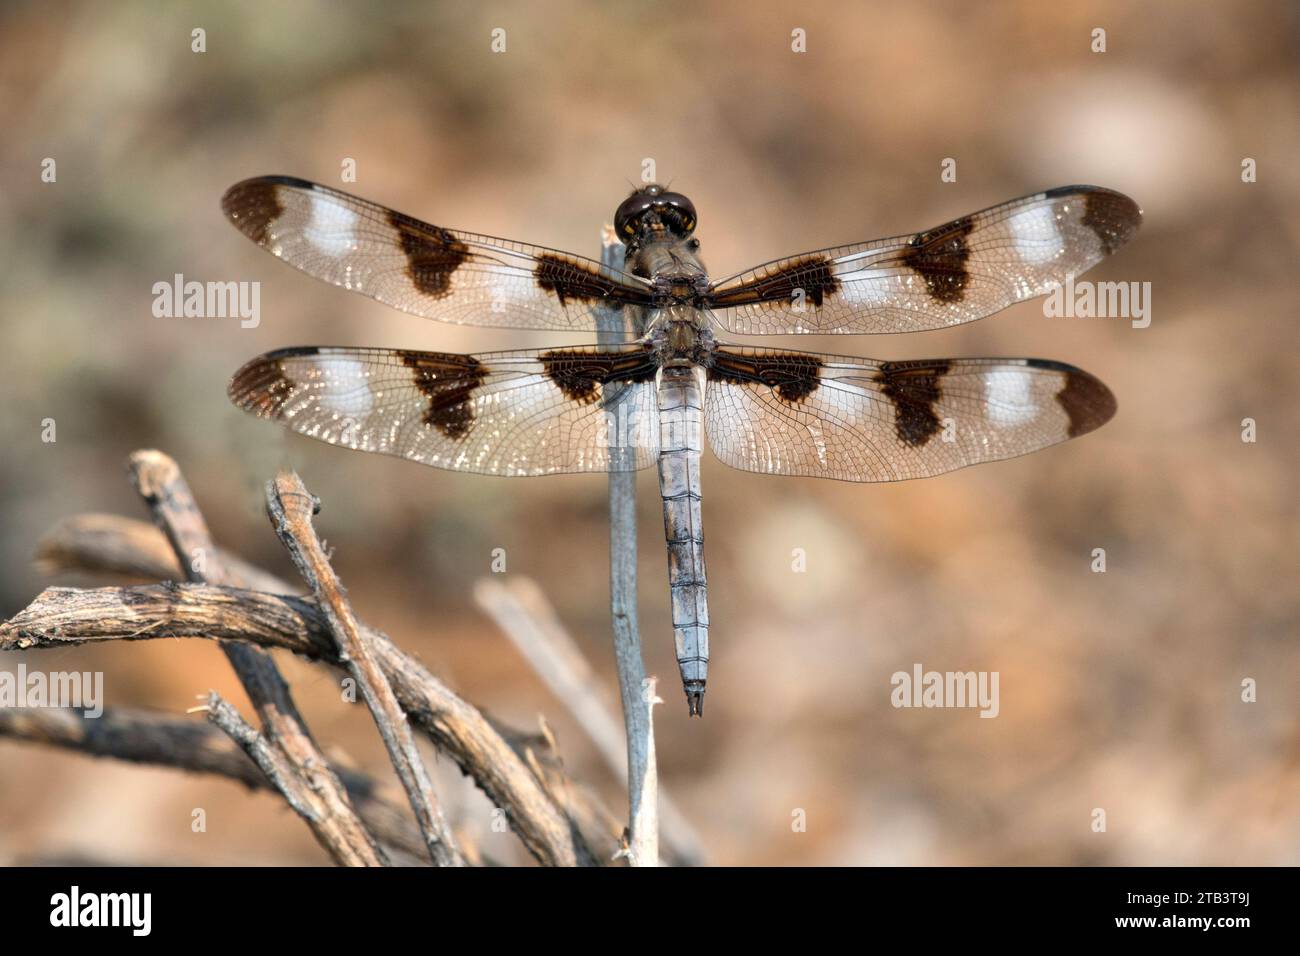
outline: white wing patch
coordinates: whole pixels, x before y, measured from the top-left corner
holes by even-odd
[[[368,415],[373,409],[375,398],[368,381],[369,377],[365,364],[355,359],[322,355],[315,365],[321,374],[313,376],[308,387],[315,392],[317,401],[322,408],[339,416],[357,419]]]
[[[1009,217],[1006,227],[1014,240],[1016,251],[1026,263],[1033,265],[1044,265],[1056,259],[1065,249],[1065,244],[1059,229],[1054,209],[1050,204],[1029,206]],[[1041,200],[1047,198],[1043,194],[1034,198]]]
[[[984,386],[988,420],[999,426],[1016,426],[1031,421],[1039,412],[1032,393],[1032,379],[1019,370],[996,369],[984,374]]]
[[[316,250],[325,255],[337,258],[357,249],[356,231],[358,216],[356,212],[323,191],[311,191],[310,196],[311,211],[309,220],[302,234]]]

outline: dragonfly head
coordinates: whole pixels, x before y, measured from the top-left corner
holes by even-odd
[[[694,230],[697,222],[696,210],[692,202],[684,195],[666,190],[657,184],[649,184],[636,190],[619,206],[614,218],[615,229],[620,239],[627,244],[645,240],[651,236],[681,240],[689,237]]]

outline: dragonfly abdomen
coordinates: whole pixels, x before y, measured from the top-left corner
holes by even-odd
[[[663,502],[676,654],[691,716],[701,716],[708,668],[708,610],[701,516],[700,469],[703,431],[701,392],[694,366],[666,366],[661,373],[658,394],[660,429],[659,480]]]

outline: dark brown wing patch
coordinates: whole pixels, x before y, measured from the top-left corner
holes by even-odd
[[[839,290],[841,284],[832,271],[833,260],[829,256],[817,254],[803,257],[784,263],[780,268],[764,274],[752,281],[721,294],[709,294],[704,306],[721,309],[740,305],[772,301],[792,301],[799,290],[803,292],[806,301],[821,308],[826,298]]]
[[[279,357],[272,355],[266,355],[246,364],[233,377],[228,387],[228,395],[235,405],[260,417],[277,418],[294,385],[286,375]],[[318,354],[318,349],[310,346],[293,350],[295,355],[305,355]]]
[[[588,304],[602,300],[613,306],[628,304],[650,305],[651,301],[649,290],[643,292],[610,280],[591,265],[556,253],[539,253],[536,257],[537,264],[534,269],[534,278],[539,288],[556,296],[562,307],[573,301]]]
[[[578,349],[549,350],[539,356],[544,372],[568,399],[588,406],[601,397],[601,387],[611,383],[628,384],[652,381],[655,377],[658,365],[648,350],[621,353],[615,352],[601,352]]]
[[[399,353],[404,364],[413,371],[413,382],[429,402],[421,418],[424,423],[436,428],[449,438],[456,439],[464,437],[473,425],[472,395],[487,377],[487,371],[474,356],[408,351]]]
[[[1114,395],[1107,386],[1091,374],[1063,363],[1038,359],[1027,359],[1026,366],[1056,370],[1063,374],[1066,381],[1055,397],[1069,419],[1068,437],[1073,438],[1093,431],[1111,419],[1117,411],[1117,402]]]
[[[268,245],[270,226],[285,212],[276,192],[277,183],[268,178],[240,182],[227,190],[222,199],[223,212],[241,232],[260,246]],[[290,185],[301,181],[289,180]]]
[[[407,272],[414,286],[422,293],[436,299],[446,298],[451,292],[450,277],[470,256],[469,248],[451,233],[438,227],[420,223],[402,214],[389,210],[387,217],[390,225],[397,231],[401,248],[408,261]]]
[[[723,350],[713,352],[713,363],[707,367],[707,380],[735,384],[756,383],[765,385],[772,389],[779,398],[789,403],[797,403],[812,395],[820,386],[820,372],[823,364],[816,356],[805,353],[765,354],[761,356],[747,356]]]
[[[880,383],[882,392],[893,403],[895,412],[895,429],[899,440],[913,447],[923,446],[942,426],[935,409],[942,394],[940,380],[949,370],[949,362],[941,361],[906,362],[884,362],[876,375],[876,381]]]
[[[916,235],[900,255],[902,263],[917,272],[926,284],[928,294],[935,300],[942,303],[956,303],[963,299],[970,277],[965,264],[970,254],[967,239],[974,227],[974,220],[970,217],[963,218]]]
[[[1141,221],[1141,212],[1135,201],[1124,195],[1107,189],[1098,189],[1085,194],[1084,201],[1085,205],[1082,223],[1097,235],[1103,252],[1108,256],[1127,243],[1137,231]]]

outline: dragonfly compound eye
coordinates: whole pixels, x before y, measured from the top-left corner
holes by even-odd
[[[661,187],[651,185],[635,192],[620,205],[614,217],[615,231],[624,241],[637,235],[644,227],[647,216],[653,214],[653,223],[661,226],[670,232],[682,237],[688,236],[694,230],[697,220],[695,207],[689,199],[681,194],[663,191]]]

